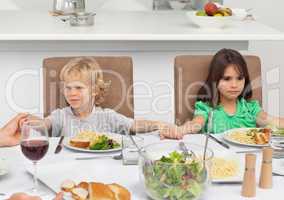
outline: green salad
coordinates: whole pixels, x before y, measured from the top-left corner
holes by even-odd
[[[110,138],[105,135],[101,135],[95,140],[96,141],[92,143],[89,148],[92,150],[106,150],[110,149],[119,148],[120,146],[120,144],[114,140]]]
[[[199,197],[204,189],[207,179],[207,171],[203,167],[202,163],[197,159],[175,151],[166,156],[162,156],[159,160],[154,161],[150,163],[145,163],[143,170],[144,175],[145,179],[145,185],[148,190],[152,196],[156,199],[175,200],[191,200]]]

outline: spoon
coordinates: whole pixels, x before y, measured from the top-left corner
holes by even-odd
[[[212,124],[213,112],[211,109],[209,112],[208,121],[207,130],[205,143],[203,155],[203,163],[205,167],[206,153],[208,145],[208,141],[210,132],[211,127],[212,129]]]
[[[137,149],[140,156],[144,156],[142,149],[142,147],[139,147],[137,143],[135,141],[132,135],[131,134],[127,135],[129,136],[132,142],[135,146]]]

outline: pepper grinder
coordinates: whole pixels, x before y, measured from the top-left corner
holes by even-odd
[[[244,176],[243,180],[242,189],[241,195],[245,197],[254,197],[256,194],[256,186],[255,169],[256,155],[254,154],[246,154],[245,159],[245,169]]]
[[[265,189],[272,188],[272,161],[273,149],[270,147],[266,147],[262,149],[263,155],[262,160],[261,173],[259,183],[259,187]]]

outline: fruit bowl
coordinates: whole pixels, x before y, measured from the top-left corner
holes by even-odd
[[[202,28],[218,28],[216,29],[224,28],[231,25],[235,18],[234,16],[197,16],[195,12],[190,11],[186,13],[187,16],[192,23]]]
[[[209,183],[209,176],[207,163],[210,163],[214,153],[209,149],[207,149],[206,158],[205,162],[201,159],[203,154],[203,146],[184,142],[190,154],[185,154],[180,150],[178,141],[171,141],[169,142],[162,142],[156,143],[146,146],[144,156],[140,156],[139,163],[139,173],[140,179],[148,196],[155,200],[162,200],[166,199],[171,200],[194,200],[201,197]],[[205,163],[205,168],[203,164],[203,163]]]

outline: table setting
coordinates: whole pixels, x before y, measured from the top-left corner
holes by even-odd
[[[146,173],[150,165],[154,169],[159,166],[157,161],[162,158],[167,159],[172,159],[184,155],[182,149],[178,146],[183,142],[189,153],[196,158],[202,154],[203,149],[206,139],[205,134],[194,134],[186,135],[183,140],[160,140],[158,132],[152,132],[133,136],[135,144],[140,148],[138,150],[127,135],[116,135],[116,139],[121,146],[111,151],[103,150],[102,152],[76,148],[70,148],[70,138],[66,137],[53,138],[49,138],[49,147],[47,152],[37,164],[37,171],[35,174],[33,165],[24,155],[26,154],[21,152],[23,147],[19,146],[1,149],[0,156],[2,158],[1,167],[5,161],[5,167],[6,171],[0,175],[0,198],[4,199],[14,192],[25,191],[31,189],[33,175],[36,175],[39,181],[39,193],[43,199],[51,199],[58,192],[62,190],[62,183],[67,180],[71,180],[76,183],[85,182],[90,183],[97,182],[105,185],[116,184],[126,189],[131,195],[131,199],[150,199],[149,196],[155,199],[161,199],[151,193],[151,189],[164,191],[160,195],[167,195],[170,187],[166,184],[166,190],[162,190],[158,183],[162,180],[160,176],[157,182],[153,181],[159,174],[150,174],[150,178]],[[226,134],[215,134],[212,138],[208,140],[208,150],[211,166],[215,178],[196,179],[201,187],[194,192],[196,195],[191,199],[240,199],[245,163],[245,153],[256,154],[256,184],[260,176],[262,152],[262,146],[251,146],[248,144],[237,144],[231,141],[225,140]],[[284,183],[284,160],[279,158],[273,158],[273,185],[271,189],[256,188],[256,194],[255,199],[266,199],[269,197],[275,197],[281,195],[281,189],[280,185]],[[236,173],[230,175],[233,165],[237,166]],[[139,153],[147,155],[138,161]],[[72,196],[66,194],[65,199],[72,199]],[[60,151],[55,152],[59,145],[62,147]],[[220,191],[225,195],[221,196],[217,195]],[[171,157],[173,152],[178,153],[173,157]],[[168,168],[163,167],[158,169],[165,170]],[[112,134],[107,134],[108,137],[112,137]],[[227,173],[222,172],[219,178],[220,170]],[[163,174],[164,178],[170,178]],[[146,184],[147,180],[151,187]],[[222,170],[223,165],[226,169]]]

